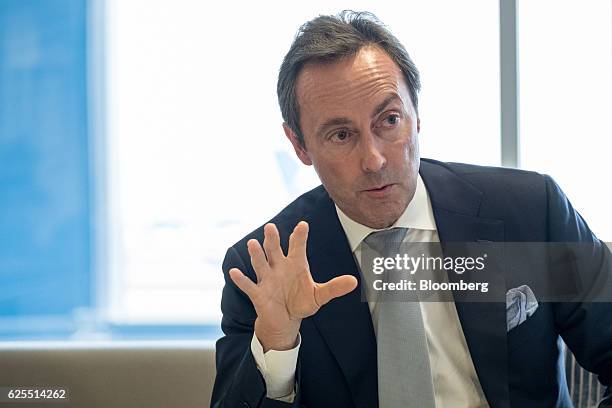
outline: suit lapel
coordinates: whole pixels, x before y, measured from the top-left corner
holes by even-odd
[[[439,235],[445,255],[453,243],[485,241],[499,242],[504,240],[504,221],[477,217],[483,194],[473,186],[442,165],[422,160],[420,172],[429,194]],[[505,297],[501,298],[499,302],[463,302],[464,292],[454,291],[455,305],[472,359],[485,396],[492,407],[509,407],[508,370]],[[486,277],[504,296],[505,288],[503,277],[495,271],[493,276]],[[449,271],[449,281],[457,283],[463,276]]]
[[[378,407],[376,344],[372,321],[367,302],[361,302],[360,285],[355,290],[344,296],[333,300],[324,306],[312,317],[313,322],[330,349],[346,379],[356,407]],[[356,262],[338,218],[333,202],[326,193],[320,199],[315,211],[308,218],[310,229],[307,251],[311,272],[316,282],[326,282],[335,277],[347,274],[355,276],[361,286],[361,279]]]

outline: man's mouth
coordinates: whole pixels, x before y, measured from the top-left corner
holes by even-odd
[[[381,185],[366,189],[363,191],[380,191],[392,185],[393,184],[383,184]]]
[[[390,192],[394,184],[388,184],[380,186],[369,189],[363,190],[367,195],[376,198],[382,198],[388,195]]]

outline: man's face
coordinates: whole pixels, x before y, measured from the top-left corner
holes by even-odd
[[[300,160],[307,165],[313,165],[324,186],[340,209],[352,219],[371,228],[384,228],[393,224],[403,212],[414,195],[420,159],[418,147],[419,122],[401,70],[385,52],[373,45],[361,49],[354,57],[328,64],[311,64],[304,67],[298,77],[296,91],[300,112],[300,125],[304,136],[305,148],[300,145],[294,132],[284,124],[285,133],[291,141]]]

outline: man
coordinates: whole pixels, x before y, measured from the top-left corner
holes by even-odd
[[[322,16],[303,25],[281,67],[277,90],[287,136],[301,162],[314,167],[323,184],[297,199],[263,227],[259,228],[228,249],[223,266],[225,281],[222,303],[224,337],[217,342],[217,376],[211,404],[216,407],[272,407],[291,406],[322,407],[487,407],[571,407],[562,361],[561,335],[582,366],[598,374],[601,382],[609,384],[612,378],[612,312],[607,303],[540,303],[532,314],[510,330],[506,303],[448,302],[414,302],[398,305],[399,317],[388,325],[391,309],[378,302],[362,302],[358,288],[366,283],[360,255],[380,232],[401,231],[400,242],[589,242],[601,253],[607,253],[550,177],[529,172],[420,160],[418,145],[419,122],[418,109],[419,74],[402,45],[370,14],[345,12],[337,16]],[[392,330],[410,313],[417,314],[402,336]]]

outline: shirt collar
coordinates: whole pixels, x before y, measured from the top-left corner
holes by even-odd
[[[416,190],[414,196],[402,214],[390,228],[399,227],[426,230],[437,230],[428,193],[419,173],[417,180]],[[349,244],[353,253],[364,239],[372,232],[377,230],[358,223],[350,218],[336,205],[335,208]]]

